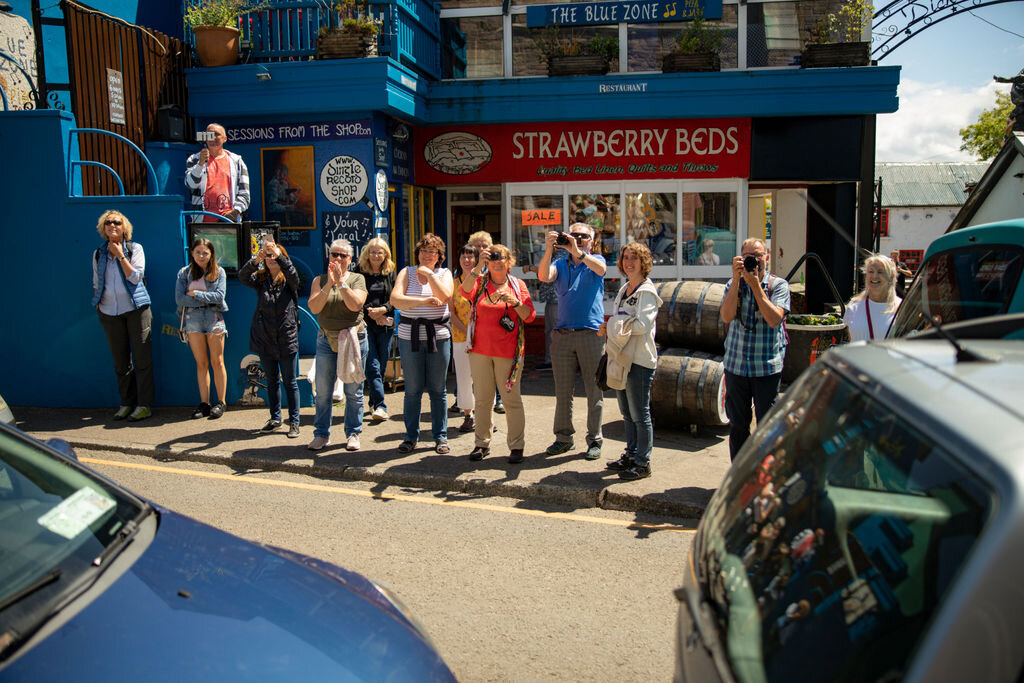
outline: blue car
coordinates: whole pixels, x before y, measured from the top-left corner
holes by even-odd
[[[455,681],[453,675],[421,629],[387,590],[355,572],[283,549],[254,544],[145,501],[77,462],[67,443],[44,444],[6,425],[0,425],[0,681],[135,680],[196,681],[274,680]]]

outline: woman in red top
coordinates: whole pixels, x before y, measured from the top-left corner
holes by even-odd
[[[470,455],[470,460],[478,461],[488,454],[492,427],[492,404],[496,385],[506,409],[507,441],[510,451],[509,463],[522,463],[525,440],[525,414],[518,381],[521,377],[525,344],[525,325],[537,316],[525,283],[511,276],[509,271],[515,262],[508,247],[495,243],[489,250],[482,250],[477,265],[466,274],[461,286],[464,295],[472,304],[469,324],[467,328],[467,350],[469,354],[475,405],[475,446]],[[488,274],[480,275],[485,268]]]

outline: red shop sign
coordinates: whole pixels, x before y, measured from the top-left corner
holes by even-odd
[[[416,133],[416,184],[423,185],[477,183],[596,180],[629,180],[683,178],[749,178],[750,150],[750,118],[726,119],[673,119],[644,121],[531,123],[419,128]]]

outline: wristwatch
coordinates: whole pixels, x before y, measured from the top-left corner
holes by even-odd
[[[125,260],[126,257],[122,255],[123,256],[118,257],[117,261],[119,262],[123,260]]]

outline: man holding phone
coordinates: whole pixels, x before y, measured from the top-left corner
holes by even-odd
[[[550,352],[555,385],[556,405],[553,430],[556,440],[545,450],[549,456],[561,454],[573,449],[573,396],[578,365],[582,373],[588,403],[586,460],[600,459],[602,441],[603,391],[597,386],[596,372],[604,347],[604,340],[596,334],[604,320],[603,300],[606,263],[603,257],[592,253],[594,229],[586,223],[577,222],[570,225],[568,234],[552,231],[545,236],[545,251],[537,268],[539,281],[554,283],[558,307],[558,319],[552,332]],[[552,261],[556,247],[563,247],[569,254]]]
[[[778,396],[787,341],[784,320],[790,309],[790,291],[787,281],[767,272],[768,255],[765,243],[758,238],[748,238],[742,243],[741,254],[732,259],[732,277],[726,285],[726,292],[720,311],[721,320],[728,325],[724,358],[726,401],[726,412],[730,422],[730,456],[733,460],[750,433],[751,406],[759,424]]]
[[[205,133],[197,133],[197,140],[205,141],[205,146],[197,153],[190,156],[186,163],[185,183],[190,192],[192,208],[221,215],[235,222],[240,222],[242,212],[246,211],[250,202],[249,179],[248,171],[242,157],[225,149],[226,131],[220,124],[212,123],[207,126]],[[212,222],[217,219],[204,215],[203,222]]]

